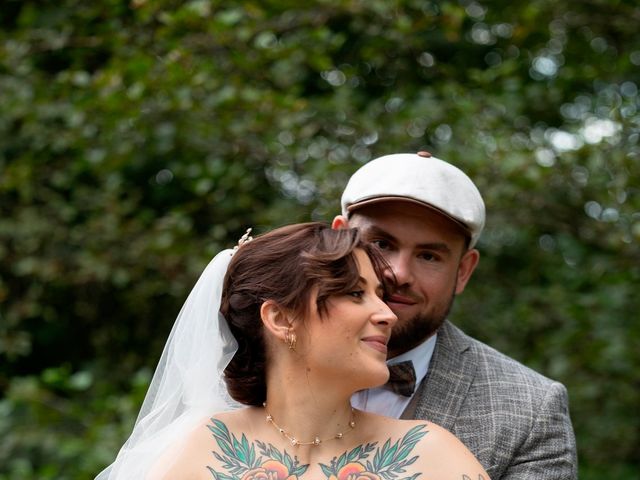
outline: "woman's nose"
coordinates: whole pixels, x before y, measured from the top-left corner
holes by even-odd
[[[382,299],[378,299],[377,310],[372,317],[372,319],[376,324],[381,325],[388,325],[392,327],[394,326],[398,319],[397,317],[384,301]]]

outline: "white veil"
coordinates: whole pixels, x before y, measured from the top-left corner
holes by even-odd
[[[223,371],[237,350],[237,343],[233,337],[224,318],[219,312],[224,277],[234,250],[227,249],[219,253],[207,266],[189,295],[179,314],[170,334],[130,437],[121,449],[115,461],[97,476],[95,480],[106,480],[143,479],[165,449],[192,429],[198,421],[207,415],[240,407],[228,394],[222,377]]]

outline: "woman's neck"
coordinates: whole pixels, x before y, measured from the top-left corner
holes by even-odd
[[[283,381],[268,382],[267,389],[267,399],[265,409],[265,417],[268,423],[292,444],[318,444],[335,439],[339,437],[348,436],[357,424],[357,418],[350,404],[350,393],[340,393],[331,387],[325,388],[316,387],[310,382]]]
[[[269,411],[266,401],[264,404],[266,422],[271,425],[285,438],[290,442],[292,446],[318,446],[327,441],[343,439],[346,434],[349,434],[352,429],[356,427],[355,416],[355,410],[351,407],[349,419],[347,426],[349,430],[341,429],[329,435],[315,434],[312,439],[306,440],[280,425],[276,422],[273,416]],[[323,427],[318,427],[314,430],[317,432]]]

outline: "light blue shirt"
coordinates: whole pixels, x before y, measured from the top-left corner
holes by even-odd
[[[357,392],[352,396],[351,401],[353,407],[362,410],[395,418],[399,418],[410,403],[412,397],[407,397],[395,393],[381,386],[374,388]],[[389,360],[387,365],[392,365],[408,360],[412,361],[416,376],[416,387],[420,384],[427,374],[429,366],[435,347],[437,334],[436,333],[417,347]]]

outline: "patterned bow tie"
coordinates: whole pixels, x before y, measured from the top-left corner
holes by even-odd
[[[396,364],[388,366],[390,373],[390,377],[387,383],[384,387],[389,389],[395,393],[407,397],[409,397],[413,395],[415,389],[416,379],[414,367],[412,361],[406,361]]]

